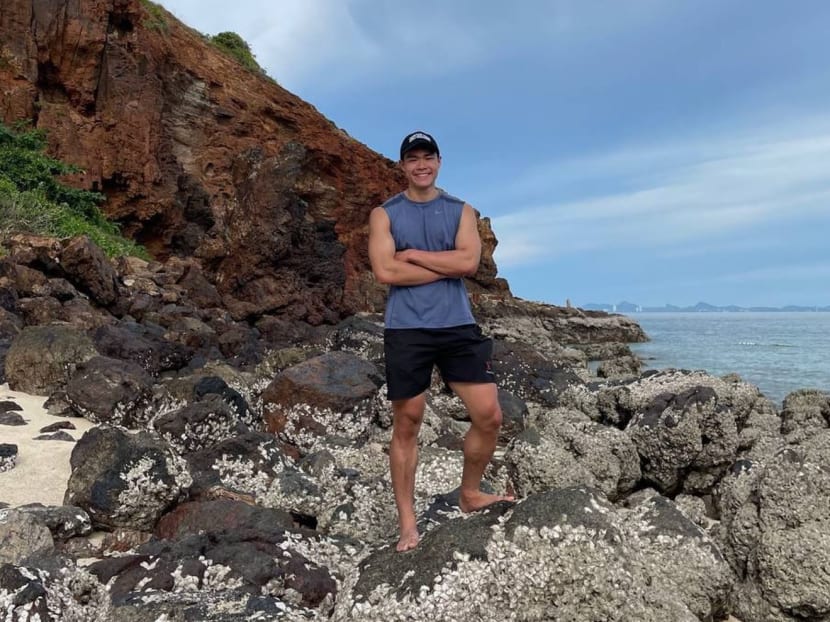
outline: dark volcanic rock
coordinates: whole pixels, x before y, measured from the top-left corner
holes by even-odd
[[[118,295],[118,285],[115,269],[101,249],[85,236],[70,239],[63,248],[60,256],[61,264],[67,279],[87,294],[94,301],[102,306],[107,306],[115,302]]]
[[[51,434],[42,434],[34,437],[33,440],[60,441],[69,442],[73,442],[76,440],[71,435],[63,431],[59,431]]]
[[[16,508],[16,510],[34,517],[47,526],[56,540],[63,541],[73,537],[87,535],[92,531],[91,523],[88,515],[80,507],[64,506],[45,506],[41,504],[27,504]]]
[[[238,413],[233,409],[218,395],[209,394],[199,401],[165,414],[153,422],[154,430],[181,454],[185,454],[209,448],[224,440],[241,435],[249,431],[246,425],[241,421]]]
[[[240,501],[226,500],[183,503],[170,512],[161,517],[155,529],[155,535],[165,540],[177,540],[189,535],[233,534],[241,540],[254,536],[275,544],[283,542],[286,531],[294,526],[293,519],[289,513],[279,510],[251,505]]]
[[[17,564],[24,563],[31,558],[47,554],[53,550],[54,544],[50,531],[40,517],[28,513],[17,509],[0,510],[0,564]]]
[[[123,426],[134,429],[143,427],[148,417],[146,411],[152,392],[152,380],[148,373],[136,363],[100,356],[96,356],[79,365],[65,388],[65,398],[75,413],[95,423],[104,423]]]
[[[22,426],[27,424],[27,420],[20,414],[16,412],[4,412],[0,414],[0,425],[11,426]]]
[[[738,446],[738,424],[731,410],[719,404],[718,395],[711,387],[696,386],[679,393],[665,393],[655,396],[645,409],[632,418],[626,430],[633,440],[642,459],[643,475],[661,491],[672,492],[681,487],[688,492],[708,492],[735,458]]]
[[[568,388],[581,386],[585,383],[573,372],[570,366],[550,360],[525,343],[494,340],[493,369],[500,387],[525,400],[530,400],[552,406],[559,405],[559,395]]]
[[[417,548],[402,554],[389,547],[369,554],[345,583],[336,605],[334,620],[360,619],[367,622],[395,619],[428,619],[438,611],[442,619],[495,621],[504,619],[506,605],[527,620],[593,620],[659,622],[667,620],[689,622],[720,617],[722,602],[718,600],[728,589],[726,563],[711,556],[711,541],[687,521],[652,518],[642,519],[631,511],[617,509],[596,491],[580,487],[548,491],[533,495],[516,504],[501,503],[466,518],[450,520],[426,534]],[[662,534],[657,539],[637,530],[648,521]],[[696,560],[688,573],[681,567],[687,557]],[[672,546],[663,554],[663,538],[671,538]],[[667,563],[674,565],[670,572],[663,572]]]
[[[217,485],[229,487],[237,487],[243,482],[269,482],[292,461],[286,457],[275,437],[271,434],[260,432],[248,432],[224,440],[206,449],[186,455],[194,481],[194,488],[201,490]]]
[[[0,472],[9,471],[15,467],[18,453],[18,447],[16,444],[4,443],[0,443]]]
[[[2,400],[0,403],[0,413],[5,413],[15,411],[21,411],[23,410],[21,406],[15,402],[10,400]]]
[[[75,329],[63,326],[31,326],[25,328],[14,340],[6,356],[5,371],[11,389],[39,395],[46,395],[66,385],[79,364],[97,355],[95,348],[87,336]]]
[[[153,376],[165,371],[182,369],[192,357],[192,350],[181,344],[174,343],[164,338],[164,328],[127,321],[123,321],[113,325],[103,326],[94,331],[91,336],[96,348],[102,355],[138,364]]]
[[[108,529],[123,527],[141,530],[152,529],[160,515],[180,499],[192,482],[185,462],[157,438],[145,432],[129,434],[116,428],[99,427],[88,430],[74,448],[71,457],[71,471],[64,503],[80,507],[88,513],[96,527]]]
[[[375,365],[352,354],[341,352],[329,352],[284,370],[266,389],[262,395],[263,408],[269,430],[278,432],[285,428],[288,410],[294,405],[305,404],[313,408],[341,412],[348,411],[376,393],[382,381]]]

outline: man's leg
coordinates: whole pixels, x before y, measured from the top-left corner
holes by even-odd
[[[425,410],[425,392],[413,398],[392,401],[393,415],[393,429],[389,455],[392,484],[399,518],[400,537],[397,547],[397,551],[405,551],[414,548],[419,540],[414,505],[415,476],[418,459],[418,434]]]
[[[480,491],[481,478],[494,452],[502,419],[502,413],[498,401],[496,383],[475,383],[451,382],[450,386],[464,403],[471,420],[471,426],[464,439],[464,462],[460,492],[460,507],[463,512],[471,512],[502,500],[512,501],[514,497],[487,494]]]

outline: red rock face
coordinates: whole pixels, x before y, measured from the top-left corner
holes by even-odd
[[[0,113],[5,123],[34,118],[37,127],[48,129],[51,154],[85,169],[69,182],[103,192],[108,198],[104,211],[161,261],[173,256],[196,257],[220,294],[223,303],[237,319],[255,319],[268,313],[316,323],[333,322],[357,310],[381,310],[386,291],[373,281],[366,251],[369,210],[405,186],[396,165],[347,135],[309,105],[264,76],[246,70],[165,11],[161,21],[138,0],[4,0],[0,18]],[[486,218],[479,222],[485,249],[480,271],[471,281],[472,290],[510,297],[506,281],[497,278],[492,255],[496,242]]]

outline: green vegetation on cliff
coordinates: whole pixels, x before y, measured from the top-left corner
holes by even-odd
[[[241,36],[234,32],[222,32],[210,37],[210,41],[221,50],[236,60],[248,69],[257,73],[264,73],[264,71],[257,62],[248,44]]]
[[[12,233],[22,232],[63,238],[86,234],[110,256],[131,255],[146,257],[147,253],[143,248],[121,236],[117,225],[106,220],[97,206],[106,198],[101,194],[71,187],[60,182],[58,176],[78,172],[78,168],[45,155],[46,137],[42,130],[25,130],[20,127],[12,128],[0,123],[0,242]]]

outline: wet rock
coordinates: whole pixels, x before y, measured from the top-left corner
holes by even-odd
[[[64,326],[30,326],[23,329],[12,343],[6,357],[5,372],[11,389],[38,395],[47,395],[66,385],[72,376],[78,364],[90,359],[98,354],[89,338],[78,330]]]
[[[148,373],[135,363],[101,356],[96,356],[79,365],[77,369],[65,387],[65,394],[67,401],[75,413],[95,423],[105,423],[134,429],[144,427],[148,418],[146,408],[150,400],[152,388],[152,380]]]
[[[159,517],[171,506],[181,500],[192,481],[185,462],[159,439],[145,432],[130,434],[116,428],[102,426],[88,430],[73,449],[70,462],[72,470],[64,500],[65,504],[77,506],[85,510],[96,527],[107,529],[122,527],[141,530],[151,530]]]

